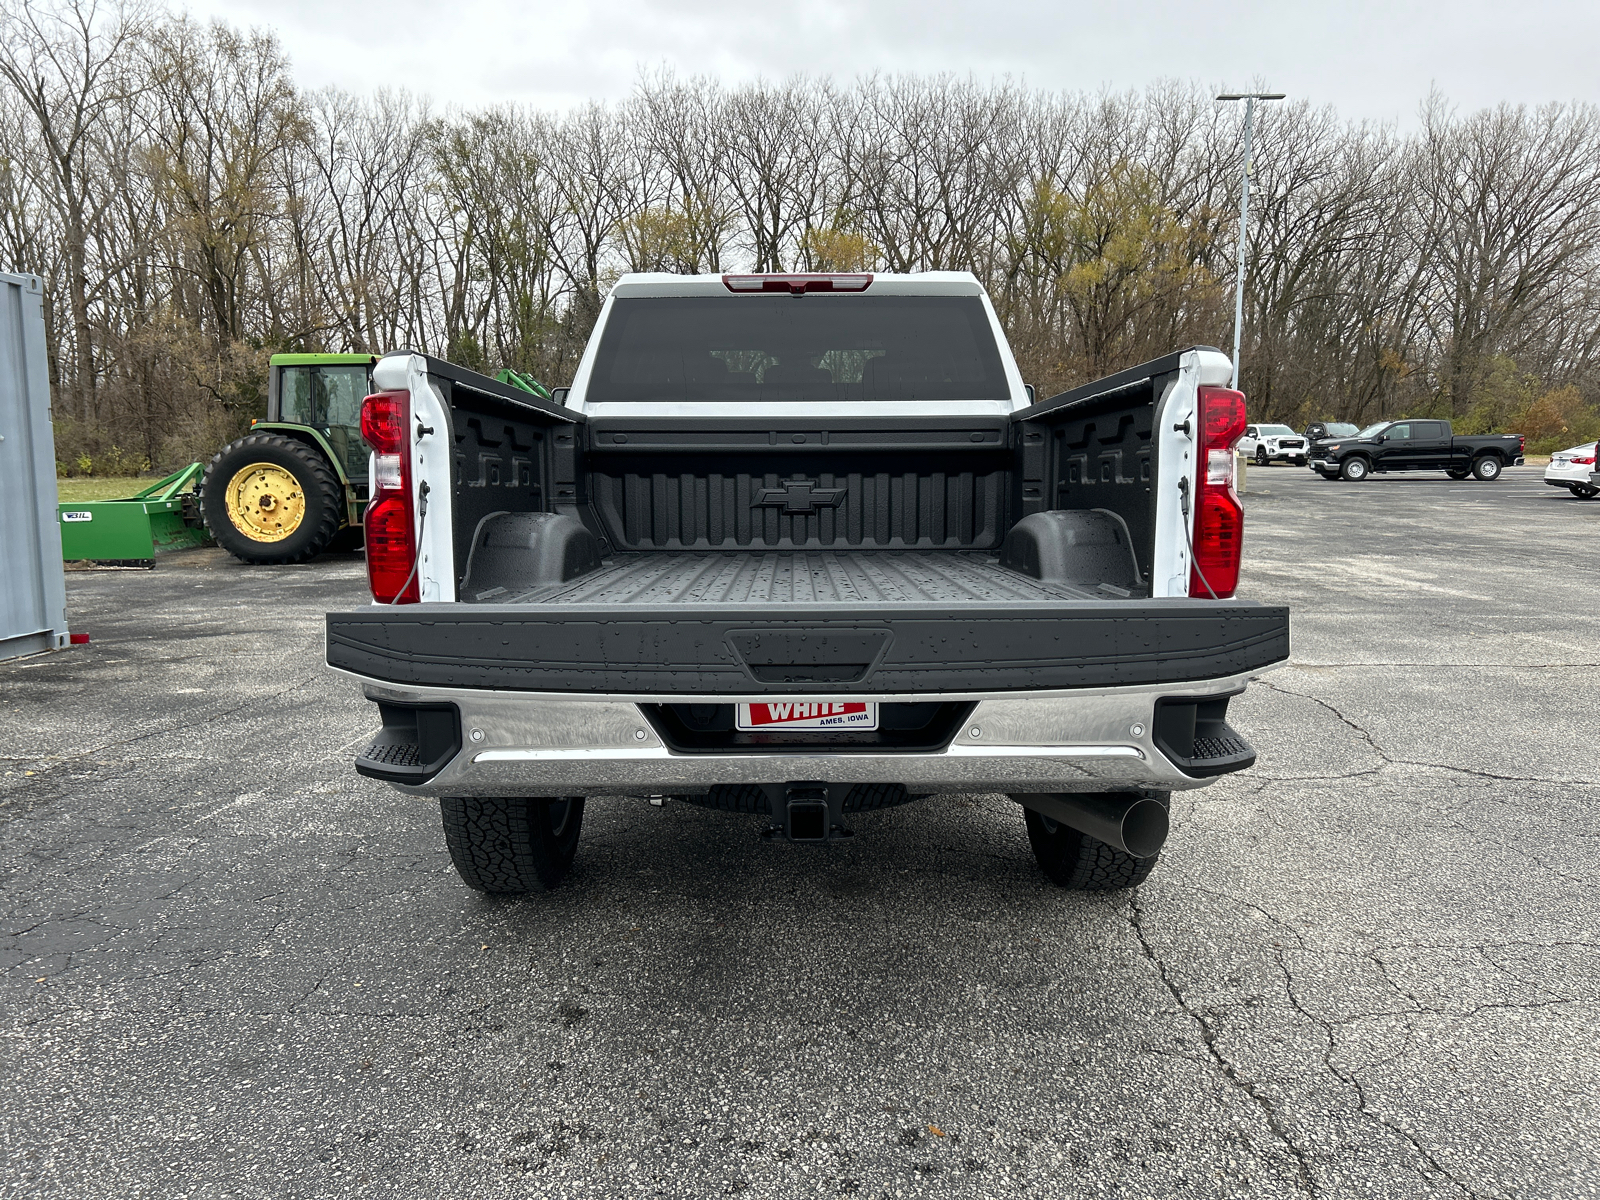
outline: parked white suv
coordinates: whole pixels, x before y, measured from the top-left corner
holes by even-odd
[[[1302,467],[1307,464],[1308,440],[1286,425],[1254,424],[1247,427],[1237,446],[1237,452],[1253,459],[1257,464],[1266,465],[1273,460],[1285,460]]]

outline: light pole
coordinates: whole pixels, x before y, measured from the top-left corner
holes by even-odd
[[[1273,101],[1285,99],[1285,93],[1225,93],[1214,97],[1220,101],[1244,100],[1246,104],[1243,156],[1243,176],[1241,190],[1241,212],[1238,242],[1232,379],[1231,388],[1237,390],[1238,386],[1247,239],[1253,113],[1256,101]]]

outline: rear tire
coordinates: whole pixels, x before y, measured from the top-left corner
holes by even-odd
[[[1499,478],[1503,468],[1500,459],[1492,454],[1485,454],[1474,460],[1471,468],[1472,474],[1475,479],[1486,482],[1493,481]]]
[[[1600,489],[1591,485],[1573,484],[1569,489],[1574,497],[1581,500],[1591,500],[1600,494]]]
[[[1450,469],[1446,471],[1447,476],[1453,480],[1462,481],[1468,479],[1470,475],[1470,470]]]
[[[260,433],[248,435],[223,448],[207,466],[200,489],[200,508],[205,525],[217,543],[235,557],[252,564],[286,564],[303,562],[325,551],[339,530],[344,518],[344,488],[324,456],[300,442],[280,434]]]
[[[1024,809],[1025,820],[1030,843],[1039,867],[1052,882],[1064,888],[1083,891],[1107,891],[1136,887],[1146,880],[1159,859],[1159,853],[1148,858],[1137,858],[1070,827],[1052,820],[1030,809]]]
[[[1358,456],[1353,456],[1344,460],[1340,467],[1339,475],[1344,480],[1354,482],[1364,481],[1369,476],[1371,469],[1370,465],[1365,458]]]
[[[447,846],[458,874],[469,887],[491,894],[512,895],[551,890],[565,877],[575,858],[585,805],[585,797],[488,798],[478,797],[442,797],[441,810]]]

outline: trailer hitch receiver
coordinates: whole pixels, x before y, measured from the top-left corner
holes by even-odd
[[[790,842],[821,843],[853,836],[853,831],[843,826],[843,802],[849,787],[815,782],[791,782],[779,785],[762,785],[767,794],[768,811],[781,818],[781,823],[775,823],[762,830],[762,836],[768,839],[781,838]]]
[[[791,785],[786,790],[786,836],[792,842],[822,842],[828,840],[831,825],[827,789],[823,786]]]

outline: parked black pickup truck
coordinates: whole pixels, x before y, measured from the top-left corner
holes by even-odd
[[[1309,466],[1325,479],[1365,480],[1371,473],[1416,470],[1441,470],[1454,479],[1496,480],[1506,466],[1523,464],[1524,437],[1515,434],[1455,437],[1449,421],[1411,419],[1373,423],[1349,438],[1328,438],[1312,443]]]
[[[365,521],[372,606],[327,615],[327,662],[359,680],[383,722],[354,764],[361,773],[441,802],[447,843],[462,879],[482,891],[513,893],[552,887],[573,860],[586,801],[611,796],[680,801],[755,817],[769,837],[821,842],[848,835],[854,814],[943,793],[1006,793],[1018,801],[1040,866],[1063,887],[1124,888],[1145,878],[1166,835],[1169,796],[1251,765],[1257,752],[1226,720],[1230,698],[1288,656],[1288,609],[1235,599],[1244,516],[1232,481],[1245,397],[1229,388],[1230,360],[1210,347],[1187,350],[1032,404],[986,294],[969,273],[898,276],[625,276],[612,291],[568,393],[548,402],[425,356],[401,352],[379,360],[362,416],[376,490]]]

